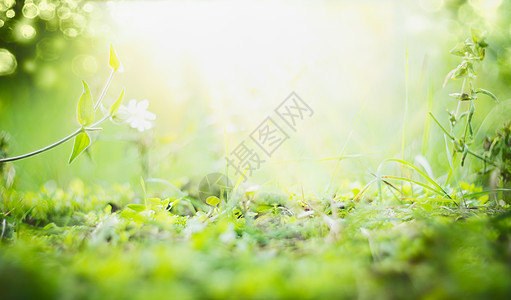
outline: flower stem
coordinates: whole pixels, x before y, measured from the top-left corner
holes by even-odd
[[[87,128],[80,128],[75,131],[62,139],[54,143],[42,148],[32,152],[22,155],[14,157],[0,159],[0,163],[2,163],[14,161],[30,157],[49,150],[71,139],[80,133],[85,130],[87,130]],[[104,118],[90,126],[91,128],[99,125],[108,119],[111,116],[105,116]]]
[[[104,87],[94,107],[94,111],[96,111],[99,107],[106,94],[107,91],[113,79],[115,72],[115,70],[112,70]]]
[[[467,153],[470,154],[475,157],[483,161],[496,167],[498,167],[497,164],[489,160],[470,150],[468,150]]]
[[[435,122],[442,130],[451,140],[455,141],[455,138],[445,129],[435,117],[431,111],[429,111],[429,115],[432,117]]]
[[[35,151],[22,155],[14,157],[0,159],[0,163],[8,162],[22,159],[30,157],[46,151],[51,149],[69,140],[80,133],[83,130],[80,128],[71,134],[60,140],[52,144]]]

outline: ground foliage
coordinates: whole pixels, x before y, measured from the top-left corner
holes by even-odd
[[[264,299],[279,298],[307,299],[316,298],[343,298],[384,299],[406,298],[465,299],[506,298],[511,292],[511,213],[504,207],[497,208],[473,185],[463,184],[465,199],[456,198],[460,191],[451,193],[453,200],[436,201],[421,189],[404,188],[415,195],[415,201],[385,195],[383,204],[379,202],[376,192],[367,192],[363,198],[352,200],[359,190],[348,191],[331,201],[312,195],[282,195],[258,193],[232,193],[228,201],[222,201],[214,207],[185,195],[163,199],[137,196],[130,186],[90,187],[75,179],[64,191],[49,183],[36,193],[22,193],[6,188],[1,189],[1,206],[0,289],[4,299],[147,299],[158,297],[181,299],[200,298]],[[466,206],[457,206],[454,201],[467,202]]]

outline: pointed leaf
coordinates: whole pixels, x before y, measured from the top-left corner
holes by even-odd
[[[478,44],[481,47],[487,47],[488,45],[485,41],[486,36],[486,32],[481,32],[483,31],[473,28],[471,28],[470,31],[472,38],[473,42]]]
[[[473,98],[469,95],[466,93],[452,93],[448,95],[457,99],[457,100],[464,101],[473,100]]]
[[[465,56],[465,55],[467,52],[471,54],[473,54],[473,52],[469,44],[468,46],[467,43],[463,42],[460,42],[452,49],[450,51],[451,54],[459,56]]]
[[[447,83],[451,78],[452,80],[452,77],[454,73],[455,71],[456,73],[456,69],[454,69],[450,71],[446,76],[443,83],[442,87],[445,87]]]
[[[119,108],[122,103],[124,97],[125,89],[123,89],[119,97],[114,104],[110,107],[109,111],[109,115],[112,116],[117,112]]]
[[[112,43],[110,46],[110,51],[109,64],[111,68],[115,71],[119,70],[122,66],[120,61],[119,60],[113,45]]]
[[[462,63],[460,63],[454,71],[451,78],[455,80],[465,77],[467,73],[468,63],[468,62],[464,60]]]
[[[82,80],[83,84],[83,91],[81,96],[78,102],[77,109],[77,120],[80,125],[85,126],[92,124],[94,121],[94,107],[91,92],[86,82]]]
[[[490,97],[497,102],[499,102],[496,96],[492,93],[490,91],[478,88],[475,92],[475,93],[479,93],[484,94]]]
[[[137,212],[141,212],[145,210],[145,205],[139,204],[128,204],[127,207]]]
[[[441,191],[446,197],[451,198],[447,192],[434,180],[421,170],[412,164],[406,161],[399,159],[388,159],[384,161],[391,161],[399,163],[404,165],[414,170],[429,182],[439,191]]]
[[[472,37],[473,42],[477,43],[481,38],[482,34],[483,33],[479,30],[474,28],[470,28],[470,32]]]
[[[180,197],[179,199],[177,199],[169,203],[168,211],[169,209],[169,211],[182,200],[181,199]]]
[[[69,159],[69,164],[70,164],[82,153],[83,153],[86,148],[90,145],[91,141],[89,136],[86,132],[82,132],[76,136],[74,140],[74,144],[73,149],[71,155]]]

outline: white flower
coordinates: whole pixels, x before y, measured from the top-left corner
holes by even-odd
[[[121,105],[115,117],[129,124],[132,128],[136,128],[141,132],[148,129],[152,128],[153,125],[151,121],[156,119],[156,115],[148,111],[147,110],[149,103],[148,99],[145,99],[137,103],[136,99],[131,99],[127,106]]]

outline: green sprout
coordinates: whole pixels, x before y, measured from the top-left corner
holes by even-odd
[[[73,138],[74,138],[74,145],[69,160],[69,165],[88,148],[91,144],[90,132],[103,130],[99,126],[109,119],[113,119],[121,108],[121,105],[124,98],[125,90],[122,90],[117,100],[111,105],[110,109],[106,112],[104,117],[95,122],[95,118],[96,112],[100,107],[114,76],[118,72],[122,72],[122,65],[113,46],[114,45],[110,45],[110,50],[109,65],[111,69],[110,75],[97,101],[94,104],[93,96],[87,83],[83,79],[83,91],[78,101],[76,113],[76,119],[80,127],[72,133],[56,142],[35,151],[23,155],[0,159],[0,163],[10,162],[23,159],[45,152],[58,146]]]
[[[451,54],[462,57],[462,60],[458,66],[447,74],[444,84],[444,87],[449,79],[456,80],[463,79],[463,81],[460,92],[448,94],[452,97],[459,101],[455,112],[447,112],[449,116],[450,131],[444,128],[432,112],[428,112],[435,122],[452,142],[454,149],[453,158],[458,153],[462,153],[461,166],[463,166],[467,155],[469,154],[480,159],[489,164],[494,164],[490,161],[470,150],[469,147],[474,141],[474,132],[472,122],[475,111],[475,100],[477,100],[479,94],[487,95],[497,102],[499,101],[494,94],[487,90],[479,88],[474,88],[473,81],[476,77],[475,66],[485,58],[485,48],[489,46],[485,41],[485,33],[471,27],[471,36],[464,41],[457,44],[450,52]],[[465,118],[463,133],[460,135],[456,135],[455,130],[463,120]],[[460,112],[462,102],[468,102],[468,107],[466,111]]]

